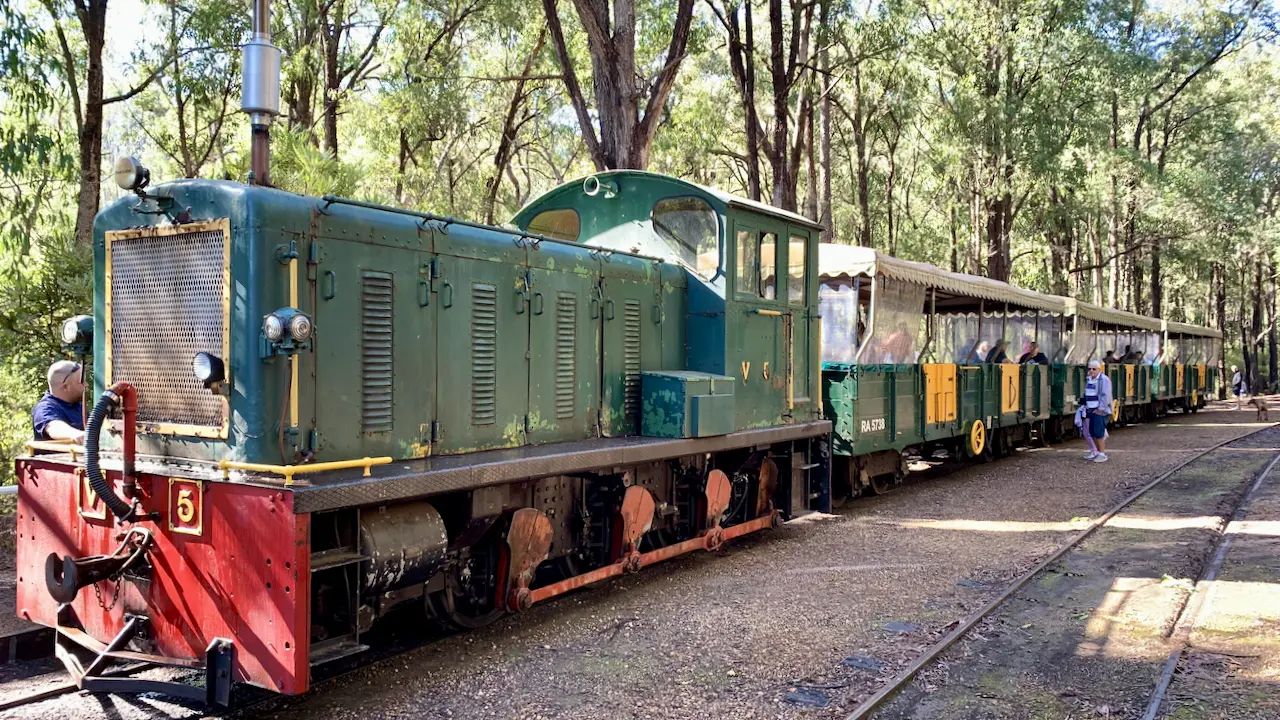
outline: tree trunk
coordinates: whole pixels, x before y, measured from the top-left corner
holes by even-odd
[[[1267,383],[1268,391],[1274,391],[1276,384],[1276,378],[1280,373],[1280,360],[1276,356],[1276,267],[1275,260],[1267,259],[1267,379],[1271,381]]]
[[[518,116],[528,96],[525,89],[529,81],[527,79],[544,45],[546,33],[545,28],[540,31],[535,43],[522,68],[506,112],[499,146],[494,158],[494,172],[487,184],[484,206],[485,224],[494,225],[496,200],[501,184],[503,175],[514,153],[516,142],[516,135],[520,127],[528,118],[518,121]]]
[[[831,75],[828,47],[829,43],[823,42],[819,60],[822,73],[822,96],[820,105],[821,143],[821,193],[819,222],[823,227],[821,242],[830,242],[833,234],[832,197],[832,163],[831,118],[832,102],[831,95],[834,89]],[[820,0],[820,28],[829,29],[829,16],[831,0]]]
[[[1214,263],[1211,267],[1211,283],[1215,283],[1215,297],[1214,302],[1216,326],[1223,337],[1224,346],[1228,340],[1227,331],[1226,306],[1226,284],[1225,269],[1221,263]],[[1220,400],[1224,400],[1226,396],[1226,383],[1230,380],[1225,375],[1225,356],[1219,361],[1219,382],[1218,395]]]
[[[65,66],[63,67],[77,120],[80,182],[78,187],[75,233],[78,242],[86,247],[92,244],[93,221],[99,208],[101,189],[101,169],[103,136],[104,78],[102,55],[105,42],[105,26],[107,0],[86,0],[76,4],[76,11],[85,44],[86,69],[83,105],[81,103],[74,59],[60,25],[57,30],[64,57]]]
[[[859,246],[872,247],[872,234],[869,204],[869,165],[866,126],[863,115],[864,99],[860,64],[854,66],[854,108],[852,122],[855,142],[857,199],[859,210]]]
[[[790,166],[786,151],[789,145],[790,137],[788,124],[789,116],[790,82],[786,72],[782,7],[782,0],[769,0],[770,40],[770,69],[773,88],[773,106],[774,120],[772,144],[773,152],[770,157],[773,180],[773,204],[781,209],[794,211],[796,207],[794,184],[789,174]],[[793,25],[793,34],[799,29]]]
[[[341,76],[339,72],[339,56],[341,43],[344,32],[345,0],[334,0],[332,5],[326,2],[321,2],[321,18],[324,71],[324,95],[323,112],[325,148],[335,160],[339,156],[338,137],[338,119]]]
[[[1252,328],[1246,343],[1251,347],[1251,353],[1254,361],[1251,370],[1249,386],[1251,390],[1259,387],[1260,371],[1258,360],[1260,352],[1262,336],[1262,315],[1263,311],[1262,288],[1262,261],[1257,259],[1254,263],[1254,276],[1252,306]]]
[[[692,20],[693,0],[677,0],[676,16],[664,66],[650,85],[643,115],[638,112],[643,95],[637,92],[635,52],[636,17],[634,0],[614,0],[610,19],[610,0],[573,0],[586,34],[591,61],[599,130],[598,136],[584,95],[581,90],[559,19],[555,0],[543,0],[543,8],[565,85],[579,122],[580,130],[597,169],[645,169],[664,107],[684,57]]]

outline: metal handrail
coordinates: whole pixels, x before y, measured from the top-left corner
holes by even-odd
[[[68,439],[58,439],[54,440],[30,440],[26,441],[26,447],[29,452],[40,450],[70,454],[73,462],[75,462],[77,454],[84,454],[86,451],[83,445],[76,444],[74,440]]]
[[[217,463],[225,478],[229,478],[230,470],[240,470],[275,474],[284,476],[286,486],[293,485],[293,475],[343,469],[363,468],[363,477],[371,476],[371,466],[384,465],[392,462],[394,458],[388,457],[366,458],[359,459],[314,463],[302,465],[275,465],[222,460]]]

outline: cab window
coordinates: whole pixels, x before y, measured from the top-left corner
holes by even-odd
[[[794,305],[801,305],[805,304],[806,260],[807,256],[806,249],[807,238],[803,236],[791,235],[789,239],[788,258],[788,303]]]
[[[760,253],[760,269],[758,286],[759,290],[758,295],[765,299],[775,299],[777,295],[777,237],[775,233],[765,233],[761,236]]]
[[[666,241],[684,263],[704,279],[710,281],[717,276],[720,264],[718,215],[712,207],[701,198],[691,196],[662,198],[653,207],[651,218],[655,232]]]
[[[528,232],[567,241],[577,241],[580,233],[580,220],[578,214],[574,209],[548,209],[535,216],[529,223]]]
[[[756,231],[744,230],[738,230],[737,235],[736,255],[737,259],[736,268],[736,290],[739,295],[757,295],[759,288],[760,261],[759,256],[759,239]]]

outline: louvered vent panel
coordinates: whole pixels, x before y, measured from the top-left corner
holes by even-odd
[[[497,365],[497,316],[497,287],[491,284],[473,283],[472,288],[472,419],[474,425],[490,425],[496,423]]]
[[[361,273],[361,372],[362,386],[361,425],[364,433],[390,432],[393,427],[393,286],[393,276],[389,273],[364,269]]]
[[[228,241],[221,229],[152,237],[117,239],[110,244],[110,269],[111,327],[107,327],[111,356],[111,382],[126,381],[138,390],[138,423],[167,423],[204,427],[224,426],[226,400],[206,390],[190,371],[191,359],[198,351],[223,355],[224,243]]]
[[[624,382],[624,413],[628,419],[638,419],[640,408],[641,378],[641,304],[639,300],[629,299],[624,301],[624,329],[623,348]]]
[[[557,297],[556,317],[555,414],[557,419],[570,419],[575,415],[577,374],[576,369],[576,335],[577,307],[575,294],[570,292],[560,292]]]

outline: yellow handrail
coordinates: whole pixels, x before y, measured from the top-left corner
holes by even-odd
[[[380,457],[374,458],[366,457],[361,459],[315,463],[302,465],[276,465],[240,462],[227,460],[222,460],[217,463],[225,478],[229,477],[229,470],[242,470],[282,475],[285,479],[285,486],[293,485],[293,475],[360,467],[363,471],[364,478],[370,476],[372,466],[389,464],[394,460],[390,457]]]
[[[75,462],[77,454],[83,454],[86,452],[84,447],[69,439],[61,439],[57,440],[30,440],[26,441],[26,446],[28,451],[42,450],[61,453],[69,453],[73,462]]]

